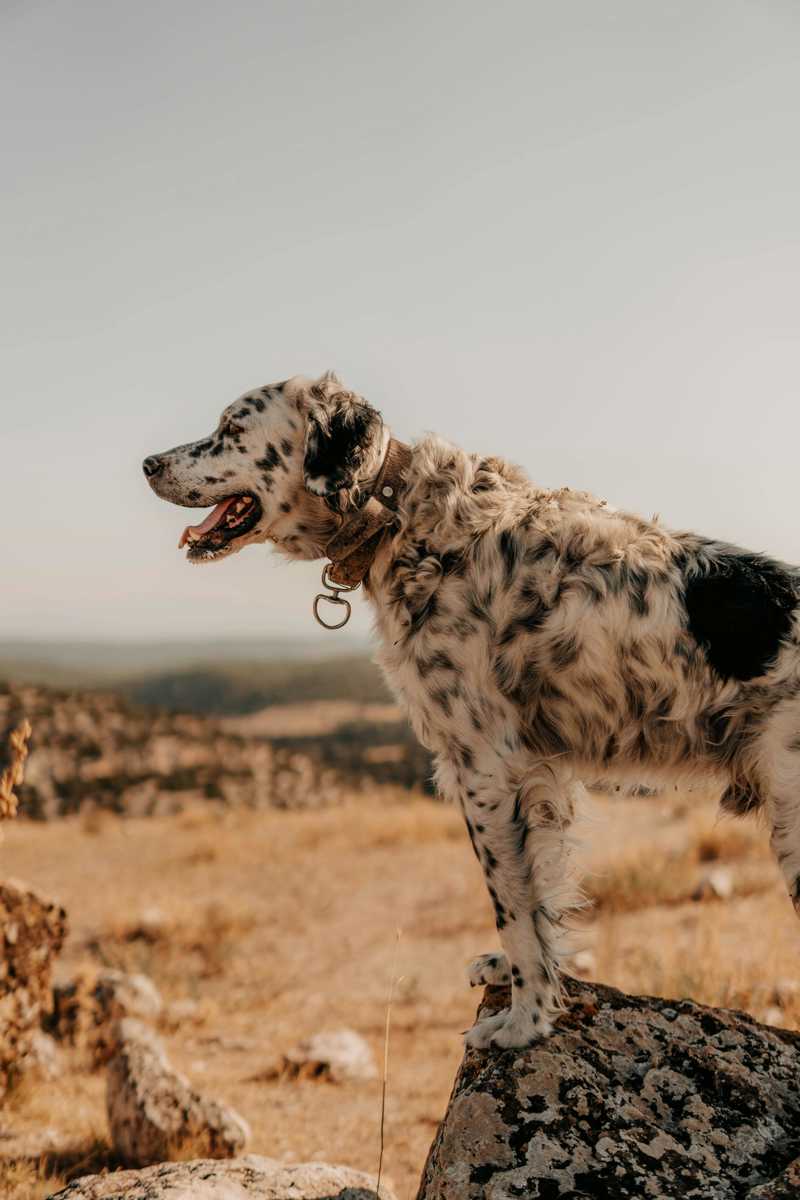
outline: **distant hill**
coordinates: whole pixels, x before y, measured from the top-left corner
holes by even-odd
[[[26,683],[72,682],[76,685],[91,685],[153,670],[164,671],[214,664],[243,664],[331,659],[339,655],[368,655],[368,647],[363,641],[339,637],[329,648],[317,640],[277,638],[213,638],[186,640],[167,639],[130,641],[90,640],[48,640],[0,639],[0,678]]]
[[[113,689],[137,704],[168,711],[222,716],[252,713],[271,705],[299,704],[325,700],[352,700],[364,703],[386,704],[392,698],[377,667],[365,655],[309,661],[300,660],[249,664],[221,663],[178,670],[150,671],[139,676],[117,679]]]

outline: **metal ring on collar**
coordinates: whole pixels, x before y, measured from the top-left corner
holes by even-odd
[[[314,598],[313,605],[313,614],[318,623],[328,630],[333,630],[341,628],[346,625],[350,618],[352,609],[350,603],[346,600],[337,595],[329,595],[321,593]],[[342,619],[337,623],[329,623],[323,619],[319,612],[319,605],[320,601],[325,601],[331,604],[336,605],[343,606],[346,610]]]

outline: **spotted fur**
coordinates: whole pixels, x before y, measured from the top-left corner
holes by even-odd
[[[435,753],[438,788],[461,808],[475,854],[482,865],[504,954],[484,956],[471,967],[471,982],[511,980],[511,1008],[477,1025],[466,1037],[470,1045],[520,1046],[546,1034],[559,1005],[558,966],[565,914],[576,901],[569,865],[569,832],[583,780],[610,779],[632,782],[710,781],[721,786],[723,807],[738,814],[763,809],[772,825],[772,843],[795,905],[800,905],[800,658],[797,569],[696,535],[673,532],[580,491],[542,489],[505,461],[467,453],[431,436],[415,445],[395,526],[386,534],[365,584],[381,643],[378,660],[421,741]],[[180,504],[212,503],[231,491],[258,494],[262,512],[258,525],[241,542],[271,540],[292,557],[318,558],[348,512],[362,503],[379,468],[388,435],[376,412],[328,376],[250,393],[228,409],[213,438],[169,451],[151,483],[160,496]]]

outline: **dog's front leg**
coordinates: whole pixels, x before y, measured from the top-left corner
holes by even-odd
[[[471,982],[501,983],[511,979],[511,1008],[478,1022],[466,1035],[467,1044],[474,1047],[521,1047],[551,1032],[551,1018],[559,1005],[558,940],[566,879],[566,829],[573,812],[567,788],[549,767],[532,773],[509,795],[498,796],[492,776],[476,773],[462,794],[465,818],[475,852],[483,868],[505,956],[485,955],[471,967]]]

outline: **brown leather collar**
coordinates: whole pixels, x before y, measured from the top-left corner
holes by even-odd
[[[373,562],[379,545],[388,526],[395,521],[405,473],[411,461],[411,450],[408,445],[391,438],[381,467],[367,502],[347,519],[324,551],[332,564],[327,573],[333,583],[355,588],[363,581]]]

